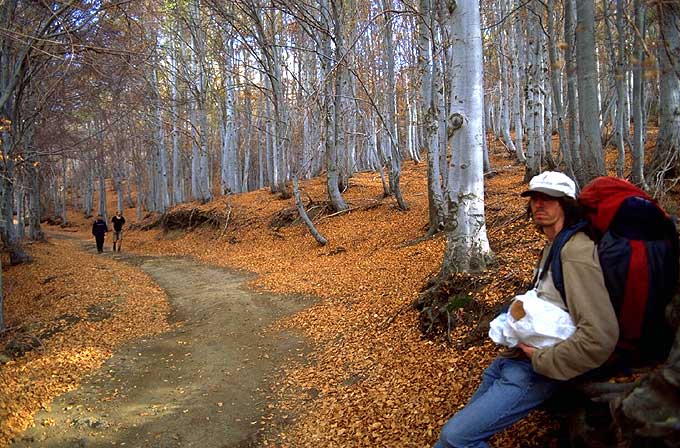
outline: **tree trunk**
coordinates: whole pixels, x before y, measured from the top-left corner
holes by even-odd
[[[625,115],[624,111],[626,102],[625,97],[626,93],[625,82],[627,75],[625,48],[625,0],[617,0],[616,26],[618,37],[617,43],[618,53],[618,57],[616,63],[616,69],[615,82],[617,98],[617,103],[615,120],[616,132],[616,145],[618,150],[617,173],[618,177],[623,177],[625,165],[625,155],[624,136],[627,132],[624,122]]]
[[[570,148],[565,122],[565,113],[562,100],[561,75],[561,66],[557,48],[555,24],[555,0],[550,0],[547,13],[549,18],[547,22],[549,39],[549,51],[552,95],[555,109],[558,133],[560,142],[559,147],[560,154],[564,157],[564,161],[566,166],[566,170],[570,177],[574,178],[574,169],[572,155],[572,148]]]
[[[645,136],[644,101],[644,94],[643,90],[644,84],[644,66],[645,52],[643,47],[645,14],[645,10],[642,0],[633,0],[635,18],[635,22],[637,30],[634,40],[634,57],[636,61],[633,68],[633,98],[632,102],[633,118],[635,124],[633,141],[631,182],[641,186],[644,182],[644,174],[643,169],[645,148],[644,147]]]
[[[340,31],[339,24],[339,17],[334,17],[338,12],[336,8],[331,6],[327,1],[323,0],[321,4],[322,24],[328,32],[321,35],[320,63],[322,72],[321,76],[324,83],[324,94],[323,109],[325,138],[326,180],[328,197],[332,208],[336,211],[341,211],[348,208],[339,189],[340,177],[338,162],[338,134],[341,130],[338,121],[340,117],[338,111],[342,94],[341,89],[342,85],[339,81],[340,66],[330,66],[341,62],[335,59],[341,55],[341,50],[337,49],[333,53],[331,38],[334,34]]]
[[[220,182],[222,194],[242,191],[239,184],[238,167],[237,135],[235,121],[236,98],[235,91],[236,87],[234,82],[233,67],[233,55],[234,39],[225,30],[223,33],[223,40],[225,43],[225,52],[222,73],[222,80],[224,92],[224,100],[222,118],[222,134],[223,138],[221,156],[221,171]]]
[[[437,97],[441,84],[440,78],[432,60],[432,46],[433,42],[430,38],[430,33],[433,29],[432,10],[431,0],[419,0],[420,19],[418,26],[418,69],[420,74],[422,110],[420,114],[422,121],[422,142],[426,145],[428,168],[428,204],[429,218],[428,235],[431,235],[443,229],[444,221],[444,201],[441,182],[441,175],[439,163],[439,145],[437,129],[437,118],[439,114]]]
[[[649,173],[652,184],[656,186],[668,175],[676,176],[680,171],[680,7],[677,3],[668,1],[657,3],[657,14],[659,18],[660,26],[661,44],[657,51],[660,74],[660,85],[659,100],[660,104],[659,121],[659,133],[653,159]]]
[[[456,3],[454,9],[449,11],[449,30],[451,38],[452,66],[450,117],[450,141],[454,154],[450,166],[449,181],[446,194],[449,202],[448,220],[446,224],[447,244],[440,277],[444,278],[454,272],[479,272],[485,269],[491,253],[486,232],[484,205],[483,148],[483,119],[484,115],[482,65],[483,58],[479,6],[479,0],[464,0]]]
[[[597,71],[595,54],[594,5],[593,0],[583,0],[577,2],[577,19],[576,50],[578,87],[579,122],[581,150],[584,164],[583,181],[587,183],[596,177],[606,175],[600,132],[599,121],[594,118],[600,116],[597,83]]]
[[[98,214],[102,216],[107,223],[108,221],[107,198],[105,180],[105,168],[104,155],[101,142],[98,144],[97,157],[98,181]]]
[[[44,240],[45,236],[41,228],[40,220],[41,216],[40,197],[40,178],[39,167],[33,163],[29,163],[29,181],[30,185],[29,192],[29,238],[34,241]],[[66,210],[66,204],[64,204],[62,209]],[[62,220],[62,225],[66,223],[65,219]]]
[[[303,221],[316,241],[322,246],[326,245],[328,242],[324,236],[320,234],[307,214],[304,208],[300,195],[298,181],[297,176],[293,176],[293,192],[297,209],[300,217]]]
[[[172,204],[176,205],[182,203],[184,199],[182,184],[182,172],[180,146],[180,131],[178,123],[180,110],[179,105],[180,100],[178,90],[178,65],[180,61],[179,55],[183,53],[181,46],[183,41],[177,37],[178,32],[177,28],[171,36],[171,55],[170,84],[172,124]],[[179,19],[176,18],[174,24],[176,29]],[[130,185],[130,178],[128,175],[128,185]]]
[[[192,164],[192,190],[194,198],[204,203],[212,199],[212,190],[210,186],[210,174],[208,164],[208,145],[207,100],[207,93],[208,79],[204,68],[205,60],[205,38],[200,16],[199,0],[193,0],[190,6],[191,14],[190,26],[192,27],[192,41],[193,45],[192,60],[193,75],[195,76],[192,92],[194,96],[192,114],[192,132],[194,136]]]
[[[578,105],[578,99],[577,76],[575,44],[576,36],[576,23],[575,0],[564,0],[564,11],[565,23],[564,27],[565,45],[566,78],[567,82],[567,107],[569,146],[572,151],[575,180],[579,185],[584,185],[583,165],[581,153],[582,149],[580,145],[580,125]]]
[[[386,94],[386,114],[384,126],[389,150],[385,152],[389,154],[390,168],[389,175],[390,189],[396,200],[399,208],[405,211],[408,207],[402,195],[400,183],[402,157],[397,137],[396,126],[396,109],[394,100],[395,96],[395,58],[393,37],[392,8],[392,0],[382,0],[384,13],[385,25],[384,33],[385,53],[387,65]]]
[[[543,158],[545,151],[545,142],[543,133],[544,125],[544,103],[545,97],[542,86],[542,80],[545,75],[542,62],[543,40],[543,32],[537,16],[530,15],[527,46],[528,57],[526,103],[527,107],[527,129],[528,139],[527,160],[524,180],[528,182],[532,178],[541,172],[543,164]]]
[[[506,33],[504,29],[501,29],[498,34],[499,38],[499,46],[501,50],[498,56],[500,72],[500,84],[502,96],[501,101],[501,130],[504,141],[509,151],[517,153],[517,149],[510,134],[510,111],[511,107],[510,96],[510,79],[508,69],[508,65],[509,61],[504,56],[509,53],[509,45],[507,49],[505,45]],[[505,7],[505,1],[500,1],[500,16],[504,17],[506,12]]]
[[[162,110],[163,106],[160,91],[160,86],[157,71],[159,67],[156,66],[151,68],[152,72],[152,79],[154,94],[154,107],[155,115],[154,130],[155,128],[154,136],[156,151],[158,155],[158,168],[154,174],[154,178],[157,179],[158,197],[157,211],[164,213],[170,206],[170,198],[168,188],[167,161],[167,153],[165,143],[165,134],[163,125]],[[159,59],[157,55],[157,64]]]
[[[521,54],[523,54],[524,50],[522,29],[520,20],[517,17],[514,21],[514,32],[509,33],[509,39],[512,62],[513,96],[513,116],[515,131],[515,143],[517,159],[520,163],[526,163],[526,156],[524,152],[523,142],[524,136],[524,128],[522,116],[522,104],[520,94],[522,87],[520,72],[524,71],[522,64]],[[518,5],[520,0],[517,0]]]

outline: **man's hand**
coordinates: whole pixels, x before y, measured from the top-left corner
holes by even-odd
[[[524,352],[527,357],[531,358],[533,354],[536,350],[536,348],[525,344],[520,342],[517,346],[518,347]]]

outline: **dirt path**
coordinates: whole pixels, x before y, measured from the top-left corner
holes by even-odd
[[[268,413],[267,382],[288,359],[304,357],[305,347],[302,337],[282,333],[262,335],[261,330],[276,319],[308,306],[311,302],[301,298],[274,296],[248,290],[243,283],[247,277],[218,267],[202,265],[188,259],[115,255],[108,253],[102,254],[135,265],[149,274],[167,293],[175,311],[172,319],[182,323],[177,330],[152,339],[140,340],[119,350],[99,371],[84,380],[78,389],[53,401],[50,411],[41,411],[35,418],[36,425],[20,436],[12,446],[21,447],[95,447],[116,446],[139,447],[256,447],[262,426],[262,417]],[[93,253],[93,244],[85,243],[84,247]]]

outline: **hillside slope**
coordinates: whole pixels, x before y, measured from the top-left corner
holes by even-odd
[[[398,211],[392,198],[383,198],[380,178],[372,172],[354,175],[344,196],[351,208],[348,213],[336,215],[319,214],[314,221],[330,243],[320,248],[302,224],[294,221],[293,200],[281,200],[266,190],[218,198],[209,204],[184,204],[170,211],[179,216],[211,216],[215,218],[199,225],[186,223],[190,230],[128,230],[122,250],[145,254],[193,256],[197,261],[258,273],[251,285],[274,292],[312,295],[322,299],[312,307],[276,324],[280,327],[300,331],[314,343],[309,363],[289,366],[273,389],[278,401],[274,404],[264,445],[276,446],[381,446],[420,447],[432,444],[445,420],[465,403],[476,387],[483,369],[497,352],[490,342],[464,349],[458,344],[471,330],[463,325],[453,330],[450,343],[423,339],[418,328],[418,315],[411,305],[428,279],[438,272],[445,243],[442,236],[416,244],[410,242],[423,235],[427,224],[426,166],[406,163],[402,179],[403,193],[410,207],[408,211]],[[523,187],[522,170],[503,154],[496,154],[492,163],[499,175],[487,180],[486,200],[488,233],[498,262],[475,284],[475,298],[491,306],[513,295],[528,280],[543,239],[524,217],[526,204],[518,195]],[[545,446],[554,433],[549,420],[539,415],[516,425],[497,439],[499,446]],[[301,183],[303,199],[314,208],[323,207],[325,186],[322,178]],[[89,222],[73,212],[69,215],[77,235],[89,239]],[[134,220],[134,209],[124,211],[129,222]],[[113,210],[113,196],[109,196],[109,210]]]

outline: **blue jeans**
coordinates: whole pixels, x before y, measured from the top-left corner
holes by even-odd
[[[489,438],[522,418],[549,398],[563,382],[551,379],[536,373],[533,369],[529,360],[504,358],[499,357],[484,371],[481,384],[466,406],[453,416],[444,426],[434,448],[487,448]]]

